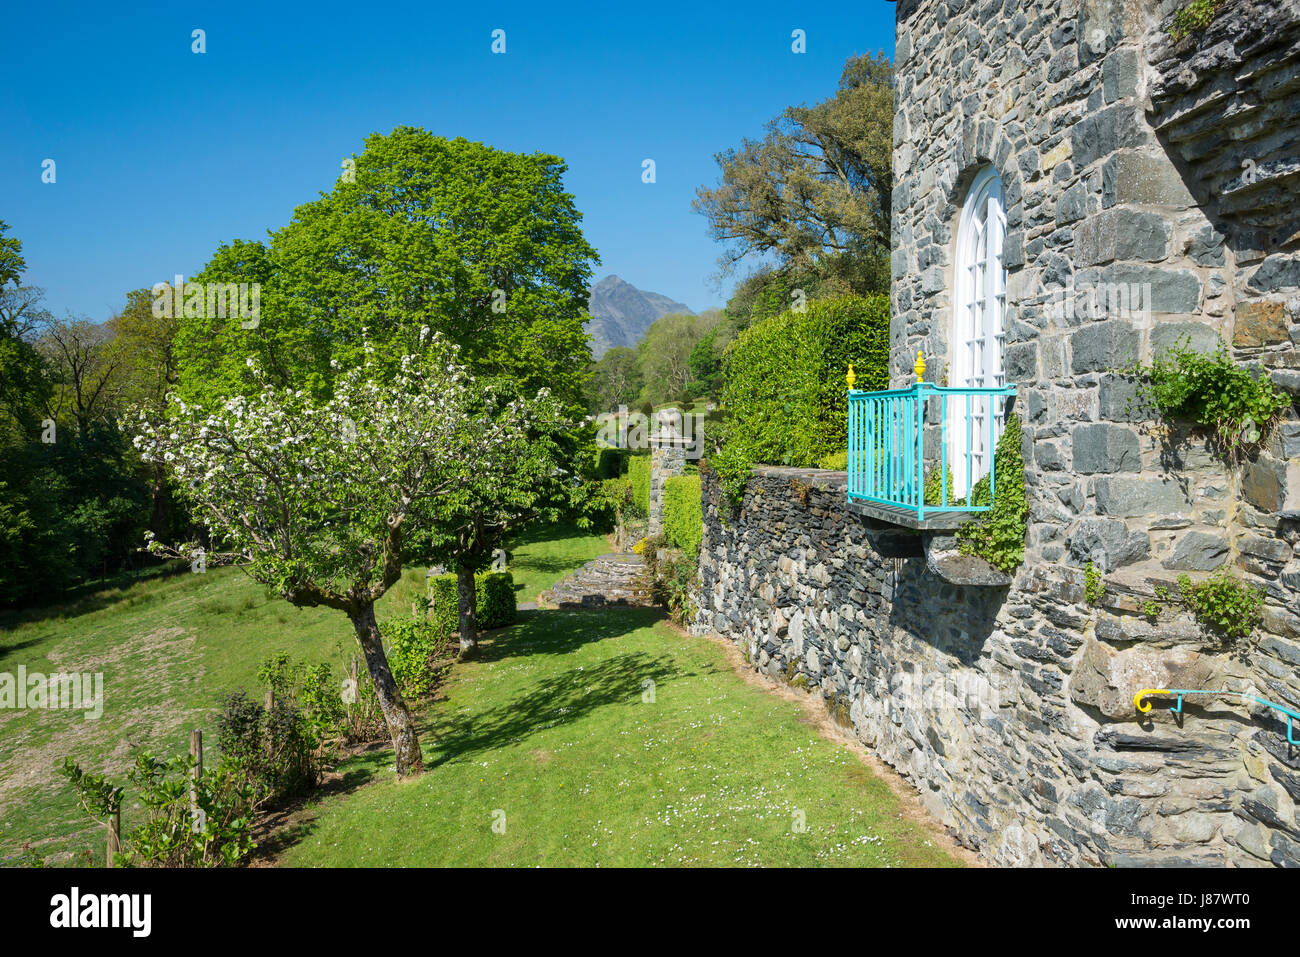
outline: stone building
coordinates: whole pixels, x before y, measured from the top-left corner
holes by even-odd
[[[1142,715],[1132,700],[1140,688],[1227,689],[1300,710],[1300,425],[1293,405],[1245,461],[1227,462],[1213,436],[1153,417],[1128,370],[1176,344],[1209,351],[1221,340],[1238,363],[1300,393],[1300,0],[1223,0],[1209,25],[1174,40],[1178,0],[898,0],[896,33],[892,293],[892,385],[908,387],[919,351],[928,381],[946,386],[1015,384],[1016,396],[1000,414],[1020,416],[1029,515],[1025,562],[1008,578],[943,564],[953,542],[947,531],[900,525],[845,504],[845,474],[760,468],[735,514],[707,479],[700,626],[735,639],[759,669],[819,687],[835,713],[917,786],[927,804],[964,841],[994,863],[1300,865],[1300,747],[1290,746],[1284,713],[1232,695],[1187,698],[1179,714],[1164,697]],[[1197,622],[1175,597],[1179,574],[1200,580],[1224,567],[1265,591],[1262,624],[1245,640],[1226,642]],[[1101,574],[1085,599],[1085,568]],[[938,434],[929,418],[924,439],[931,452]]]

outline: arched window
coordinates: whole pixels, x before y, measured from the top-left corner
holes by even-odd
[[[957,235],[952,360],[948,386],[968,388],[990,388],[1004,386],[1006,275],[1003,258],[1006,223],[1002,183],[994,168],[981,169],[971,186],[962,209]],[[970,421],[968,426],[965,401],[950,399],[948,431],[955,494],[960,497],[967,495],[967,477],[972,485],[989,472],[988,415],[994,415],[994,443],[1000,433],[1005,401],[978,397],[970,402]]]

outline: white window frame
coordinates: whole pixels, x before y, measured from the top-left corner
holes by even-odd
[[[959,221],[956,244],[954,306],[950,343],[952,358],[948,386],[964,388],[989,388],[1005,386],[1005,356],[1006,272],[1002,254],[1007,233],[1003,184],[995,169],[987,166],[977,174],[967,193]],[[948,397],[948,459],[957,499],[967,496],[967,456],[970,455],[970,484],[975,484],[989,472],[991,450],[988,439],[988,415],[994,415],[994,445],[1002,429],[1006,401],[984,397],[971,397],[971,426],[968,446],[965,397]]]

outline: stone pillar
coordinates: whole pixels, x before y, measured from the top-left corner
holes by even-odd
[[[647,536],[660,535],[663,531],[664,485],[666,479],[684,472],[686,449],[686,442],[680,431],[681,411],[676,409],[665,409],[658,413],[657,429],[650,435],[651,459]]]

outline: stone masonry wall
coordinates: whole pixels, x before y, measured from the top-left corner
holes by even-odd
[[[1179,342],[1207,350],[1222,339],[1237,358],[1294,392],[1300,389],[1300,166],[1294,120],[1300,109],[1300,0],[1227,0],[1209,30],[1174,43],[1167,34],[1177,0],[899,0],[897,12],[892,288],[892,385],[909,385],[916,351],[926,355],[928,380],[945,384],[952,336],[954,243],[961,203],[978,170],[992,165],[1003,179],[1007,217],[1006,379],[1017,384],[1031,513],[1025,562],[983,634],[951,606],[952,587],[924,578],[910,558],[885,597],[845,583],[823,598],[802,575],[797,586],[819,607],[871,608],[878,597],[906,654],[881,651],[867,677],[882,680],[940,661],[1012,682],[1016,721],[990,730],[961,708],[938,738],[944,753],[912,736],[906,755],[926,787],[934,782],[951,821],[995,859],[1105,860],[1143,852],[1246,862],[1300,863],[1300,764],[1266,713],[1215,704],[1189,714],[1181,730],[1138,718],[1127,698],[1156,674],[1194,688],[1254,688],[1261,695],[1300,709],[1300,422],[1292,408],[1252,460],[1231,469],[1211,450],[1208,437],[1153,420],[1124,370]],[[1153,624],[1138,611],[1184,572],[1197,580],[1222,567],[1267,590],[1264,626],[1248,641],[1226,649],[1167,606]],[[716,538],[718,569],[743,568],[765,533],[777,537],[766,547],[799,563],[798,523],[760,530],[773,515]],[[861,537],[883,535],[834,509],[826,500],[836,547],[874,575],[883,561]],[[927,658],[937,639],[923,625],[940,620],[975,644],[949,659]],[[1077,604],[1087,563],[1106,575],[1107,598],[1096,612]],[[1020,827],[1028,843],[1000,846],[983,825],[998,820]],[[751,601],[762,616],[761,575],[723,604]],[[960,809],[961,793],[977,795],[984,813]]]
[[[1251,668],[1240,659],[1213,654],[1217,644],[1184,616],[1166,615],[1157,626],[1141,617],[1133,594],[1113,591],[1097,609],[1085,604],[1082,586],[1046,563],[1020,569],[1010,588],[954,587],[929,571],[918,534],[863,518],[846,510],[844,473],[760,467],[736,512],[722,497],[714,474],[704,472],[705,511],[698,628],[735,640],[757,670],[821,692],[833,714],[842,714],[860,739],[913,783],[932,812],[984,858],[1001,865],[1300,864],[1292,797],[1300,772],[1278,722],[1235,706],[1187,704],[1181,723],[1159,706],[1139,723],[1130,699],[1137,688],[1249,681]]]

